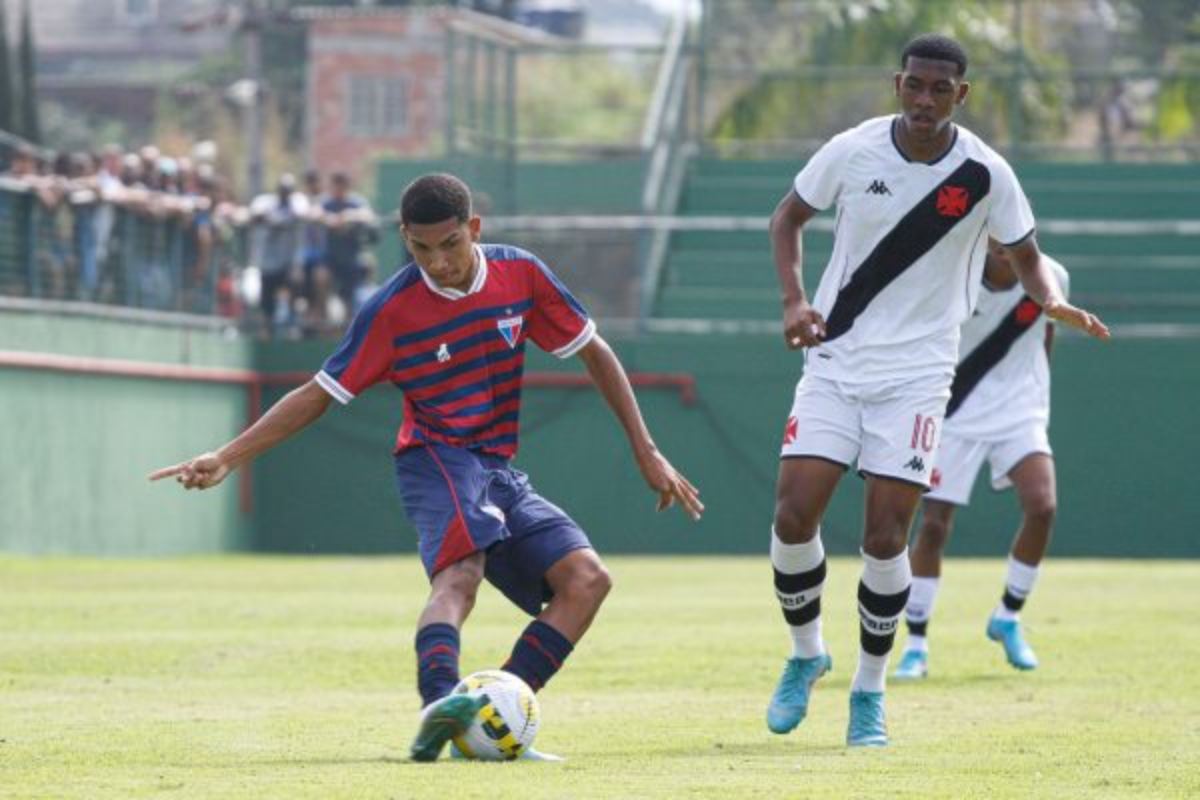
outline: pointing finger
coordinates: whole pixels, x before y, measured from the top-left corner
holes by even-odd
[[[147,476],[149,481],[157,481],[167,477],[178,475],[186,469],[188,463],[184,462],[157,470],[151,473]]]

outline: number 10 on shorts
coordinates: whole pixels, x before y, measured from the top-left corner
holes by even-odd
[[[935,418],[916,414],[915,416],[910,447],[915,450],[919,447],[926,453],[932,452],[936,441],[936,428],[937,422]]]

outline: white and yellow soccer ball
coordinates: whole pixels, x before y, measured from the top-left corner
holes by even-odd
[[[478,712],[471,726],[462,734],[453,738],[453,744],[465,758],[489,761],[515,760],[531,746],[540,725],[540,710],[534,691],[522,680],[513,674],[500,670],[485,670],[468,675],[459,682],[452,692],[478,694],[487,699]]]

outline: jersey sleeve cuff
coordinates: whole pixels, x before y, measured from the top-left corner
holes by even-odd
[[[572,356],[589,343],[596,334],[596,326],[594,320],[589,319],[580,334],[568,344],[553,351],[553,355],[561,359],[564,359]]]
[[[315,379],[319,386],[327,392],[330,396],[341,404],[346,405],[355,398],[355,395],[347,390],[335,379],[323,370],[316,374]]]
[[[1010,248],[1018,245],[1024,242],[1034,235],[1036,227],[1029,229],[1027,232],[1012,242],[1002,242],[1001,245],[1006,248]]]

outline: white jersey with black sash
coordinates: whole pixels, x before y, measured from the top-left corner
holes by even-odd
[[[1049,363],[1044,344],[1047,320],[1039,305],[1029,297],[1019,283],[1008,289],[996,290],[983,286],[975,314],[962,326],[959,361],[943,426],[943,435],[979,441],[1005,440],[1022,427],[1031,424],[1048,425],[1050,410],[1050,384]],[[1066,298],[1070,282],[1065,267],[1043,253],[1042,260],[1051,270]]]
[[[910,161],[897,147],[894,130],[898,116],[872,119],[831,139],[809,161],[795,179],[794,190],[801,200],[818,211],[837,204],[834,249],[812,302],[828,322],[825,342],[807,351],[805,373],[843,382],[866,383],[952,375],[957,357],[960,326],[976,306],[988,235],[1009,246],[1031,235],[1035,222],[1028,202],[1008,162],[966,129],[954,125],[952,146],[941,157],[929,163]]]

